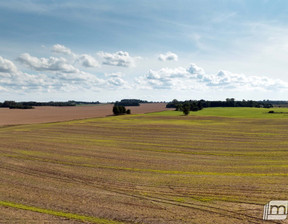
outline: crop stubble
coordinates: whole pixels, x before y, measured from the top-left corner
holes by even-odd
[[[49,220],[53,223],[72,222],[81,222],[80,216],[100,218],[107,221],[112,220],[129,223],[261,223],[263,205],[274,199],[287,199],[287,148],[287,119],[258,119],[197,116],[164,116],[156,115],[137,115],[100,118],[49,124],[40,124],[6,127],[0,128],[0,179],[0,189],[1,201],[14,203],[54,211],[60,211],[64,214],[77,214],[74,218],[38,212],[27,211],[7,206],[0,206],[0,213],[5,220],[12,221],[18,219],[28,223],[32,220]]]

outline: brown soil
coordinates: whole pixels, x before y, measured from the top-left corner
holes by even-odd
[[[35,107],[35,109],[27,110],[16,109],[0,108],[0,125],[7,125],[26,124],[41,123],[56,122],[73,120],[89,118],[99,117],[103,117],[107,116],[112,115],[113,104],[106,104],[104,105],[83,106],[69,107],[53,107],[49,106]],[[166,110],[166,103],[152,103],[150,104],[142,104],[138,107],[126,107],[127,109],[131,109],[132,114],[148,113],[162,111]]]

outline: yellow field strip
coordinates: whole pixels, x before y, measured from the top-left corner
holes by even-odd
[[[108,166],[102,165],[87,164],[62,161],[56,161],[56,160],[28,157],[24,156],[12,155],[2,154],[4,155],[0,155],[4,157],[18,158],[37,161],[59,164],[71,166],[75,166],[93,168],[105,169],[118,170],[126,171],[139,172],[162,173],[160,174],[174,174],[193,175],[197,175],[218,176],[248,176],[253,177],[272,176],[288,176],[288,173],[246,173],[224,172],[204,172],[186,171],[166,170],[144,169],[139,168],[123,167]]]
[[[45,209],[34,207],[16,203],[4,201],[0,201],[0,206],[4,206],[14,208],[31,211],[34,212],[42,213],[65,218],[72,219],[84,222],[88,222],[100,224],[123,224],[125,223],[121,222],[99,218],[88,216],[81,215],[70,213]]]

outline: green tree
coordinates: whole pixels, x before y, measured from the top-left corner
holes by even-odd
[[[120,113],[120,111],[119,106],[114,106],[113,109],[113,114],[115,115],[119,115]]]
[[[114,105],[113,108],[113,114],[116,115],[126,114],[127,112],[125,107],[120,105]]]
[[[190,113],[190,109],[189,106],[184,106],[182,110],[185,116],[186,116]]]

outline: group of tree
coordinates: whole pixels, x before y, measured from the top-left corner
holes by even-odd
[[[226,101],[206,101],[202,99],[203,100],[193,100],[179,101],[175,99],[167,104],[165,108],[175,108],[175,110],[179,111],[183,111],[184,115],[188,115],[190,111],[196,111],[200,110],[204,108],[213,107],[249,107],[266,108],[270,108],[274,106],[269,102],[263,101],[257,101],[247,100],[237,101],[233,98],[227,98]]]
[[[179,101],[175,99],[171,102],[169,102],[166,106],[166,108],[175,108],[176,111],[184,111],[182,112],[186,115],[188,115],[190,111],[195,111],[202,110],[204,106],[204,100],[200,100],[200,101],[195,100]]]
[[[125,107],[121,105],[116,105],[116,103],[113,107],[113,113],[114,115],[118,115],[131,114],[131,110],[130,109],[126,109]]]

